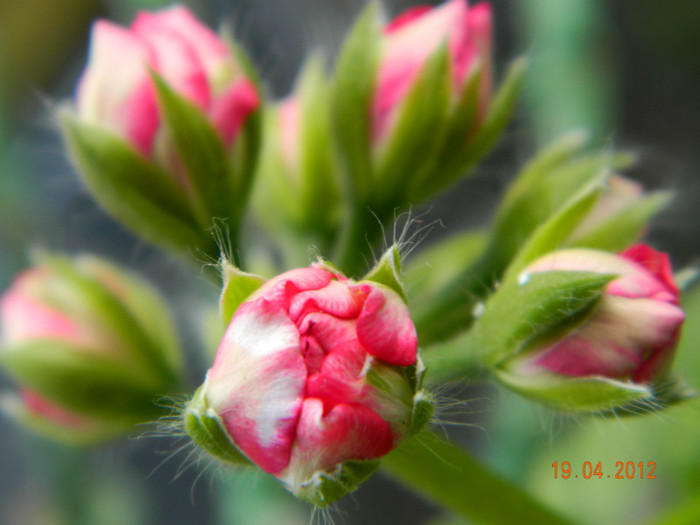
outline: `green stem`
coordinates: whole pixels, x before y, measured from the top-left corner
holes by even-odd
[[[484,356],[475,350],[469,340],[471,334],[468,330],[451,339],[423,348],[422,358],[426,368],[426,379],[429,383],[433,384],[458,380],[472,380],[487,373],[487,369],[484,363]]]
[[[375,256],[374,251],[383,234],[383,227],[386,223],[386,214],[372,208],[367,204],[360,201],[354,206],[349,214],[345,229],[341,234],[336,250],[336,255],[332,262],[338,266],[348,277],[359,278],[369,270]]]
[[[425,431],[406,442],[392,452],[383,460],[382,467],[386,472],[433,501],[446,507],[473,522],[482,524],[527,523],[542,525],[566,525],[571,523],[554,512],[511,483],[488,470],[462,449]]]

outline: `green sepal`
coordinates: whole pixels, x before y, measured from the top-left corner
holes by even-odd
[[[371,102],[379,67],[380,55],[381,29],[378,16],[378,6],[376,2],[370,2],[364,10],[348,35],[337,60],[331,103],[332,113],[332,125],[342,169],[348,186],[346,190],[350,195],[358,196],[360,201],[366,201],[370,188],[372,173],[370,153],[370,125],[368,112]]]
[[[31,431],[50,439],[73,446],[90,446],[127,433],[132,429],[133,425],[114,421],[91,418],[83,415],[83,423],[73,426],[59,423],[29,410],[19,396],[12,394],[5,394],[0,396],[0,411],[8,417]]]
[[[149,284],[106,261],[93,256],[83,255],[76,259],[75,264],[79,269],[84,271],[97,282],[105,284],[112,283],[119,291],[119,300],[150,341],[150,350],[162,356],[157,361],[171,371],[172,375],[178,377],[182,375],[183,359],[174,322],[169,310],[163,300]]]
[[[354,491],[378,469],[380,462],[376,460],[351,460],[337,466],[333,472],[324,472],[316,473],[313,478],[299,487],[294,495],[320,508],[325,507],[349,493]]]
[[[507,282],[493,294],[485,304],[481,315],[470,330],[457,338],[457,345],[450,341],[426,351],[431,378],[438,376],[444,380],[463,378],[474,373],[475,363],[488,370],[515,356],[537,344],[542,344],[557,337],[584,321],[595,307],[605,291],[608,284],[615,276],[590,272],[550,271],[521,276],[520,282],[516,280]]]
[[[412,416],[406,437],[408,438],[420,432],[431,420],[435,410],[435,403],[431,396],[425,391],[418,391],[414,397],[414,403]]]
[[[321,237],[333,235],[339,222],[338,209],[340,198],[340,181],[333,153],[333,143],[331,133],[330,97],[329,92],[330,82],[324,69],[322,57],[317,55],[309,58],[302,73],[298,89],[301,116],[300,143],[300,171],[299,175],[301,184],[300,202],[302,209],[302,226],[307,229],[317,231]]]
[[[490,104],[484,119],[475,135],[465,140],[468,144],[450,164],[444,175],[427,179],[420,189],[414,195],[422,200],[433,194],[453,182],[474,165],[491,150],[507,125],[512,114],[522,86],[527,64],[526,58],[522,57],[512,62],[508,69],[506,76]]]
[[[196,444],[218,459],[237,465],[248,466],[253,465],[242,453],[229,437],[219,416],[207,405],[201,386],[195,393],[192,400],[188,403],[183,414],[183,419],[185,431]]]
[[[553,251],[562,246],[574,230],[592,209],[598,200],[602,189],[602,181],[594,181],[567,201],[561,208],[535,230],[519,251],[509,266],[504,277],[504,281],[516,279],[521,271],[531,263],[541,256]]]
[[[151,295],[142,306],[136,306],[137,298],[125,301],[99,280],[96,271],[95,261],[86,263],[79,258],[74,262],[67,258],[42,252],[35,254],[34,258],[40,266],[47,267],[53,276],[49,286],[32,292],[34,297],[70,318],[93,324],[105,331],[105,345],[116,342],[115,348],[134,370],[151,377],[151,382],[158,385],[165,391],[174,387],[180,379],[181,368],[179,361],[179,349],[173,346],[174,331],[162,304],[157,307],[155,301],[160,302]],[[164,322],[162,329],[173,331],[162,340],[157,325]],[[145,308],[154,308],[153,313],[148,312]],[[139,294],[136,290],[139,284],[130,292]],[[106,350],[102,349],[98,353],[104,354]],[[148,292],[143,290],[144,299]],[[152,314],[155,320],[150,320]]]
[[[117,421],[137,423],[155,419],[161,415],[162,410],[153,403],[153,399],[160,394],[168,394],[164,386],[154,382],[153,377],[132,366],[130,362],[106,355],[99,349],[81,348],[59,340],[38,340],[7,346],[0,350],[0,364],[23,386],[72,411],[93,417]]]
[[[192,218],[192,213],[184,192],[171,175],[145,160],[123,139],[112,132],[99,126],[81,123],[68,111],[61,111],[60,117],[67,146],[83,182],[103,208],[133,232],[158,246],[171,250],[184,251],[192,247],[210,242],[205,234]]]
[[[396,206],[398,196],[405,196],[424,166],[436,155],[439,142],[451,103],[452,79],[450,54],[447,43],[443,43],[428,59],[398,107],[396,121],[388,132],[389,136],[385,143],[375,152],[377,168],[371,191],[373,200],[383,205]]]
[[[569,244],[572,246],[590,248],[614,252],[618,252],[631,245],[642,236],[650,219],[658,213],[668,205],[672,197],[671,192],[657,191],[644,196],[624,208],[590,230],[572,239]]]
[[[150,75],[156,90],[159,109],[162,115],[164,126],[173,142],[178,156],[184,164],[187,183],[191,192],[192,205],[199,225],[205,228],[210,227],[213,217],[228,218],[234,211],[237,203],[233,188],[232,175],[229,171],[229,163],[227,153],[217,132],[204,113],[190,101],[177,93],[155,72],[151,70]]]
[[[421,174],[412,181],[412,187],[410,191],[410,201],[416,203],[430,196],[433,192],[438,191],[458,177],[464,175],[467,169],[460,162],[460,156],[468,146],[470,137],[476,130],[479,99],[483,69],[480,63],[476,63],[471,69],[456,103],[447,117],[446,123],[440,133],[438,150]],[[439,177],[439,181],[433,179]]]
[[[495,377],[506,386],[526,397],[562,410],[581,412],[595,412],[602,413],[619,408],[628,407],[637,404],[646,404],[648,408],[653,405],[654,396],[649,386],[637,384],[627,381],[621,381],[599,376],[579,377],[571,377],[545,373],[524,374],[510,373],[509,365],[503,368],[497,367],[494,371]]]
[[[223,284],[219,303],[220,307],[220,315],[224,325],[228,325],[238,307],[253,293],[265,283],[265,279],[261,277],[241,270],[227,260],[223,259],[220,262],[221,273]]]
[[[364,276],[362,280],[375,282],[383,285],[393,290],[407,303],[407,297],[403,285],[401,277],[401,258],[398,246],[393,244],[382,256],[368,273]]]

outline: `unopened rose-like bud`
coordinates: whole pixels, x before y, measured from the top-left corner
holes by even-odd
[[[172,393],[177,386],[180,372],[180,354],[168,313],[158,296],[143,283],[104,261],[84,256],[73,261],[53,256],[44,256],[41,264],[19,275],[3,297],[0,306],[2,337],[0,341],[0,363],[20,385],[20,395],[4,395],[1,406],[19,421],[50,437],[77,443],[85,443],[128,432],[134,424],[157,419],[161,410],[152,403],[156,395]]]
[[[125,137],[144,156],[155,157],[168,152],[159,150],[159,141],[165,140],[156,89],[149,73],[149,68],[157,73],[178,93],[199,107],[208,117],[227,146],[231,145],[247,117],[258,105],[258,96],[255,87],[243,73],[228,46],[214,33],[200,22],[184,7],[177,6],[155,13],[141,12],[129,28],[123,28],[105,20],[99,20],[93,26],[89,61],[78,88],[76,101],[78,117],[81,121],[106,127]],[[157,159],[164,165],[173,160],[166,157]]]
[[[684,315],[679,305],[679,291],[674,282],[668,256],[645,245],[636,245],[617,255],[594,250],[574,249],[551,253],[533,262],[521,276],[521,286],[527,286],[528,279],[541,272],[574,271],[592,272],[616,276],[608,285],[598,303],[584,319],[560,330],[546,341],[537,343],[499,365],[498,377],[508,385],[533,398],[571,409],[599,409],[623,406],[630,400],[652,393],[654,384],[662,384],[667,378]]]
[[[220,346],[214,363],[186,412],[186,426],[194,440],[221,458],[253,462],[285,483],[292,493],[321,507],[353,490],[377,468],[378,460],[425,423],[426,397],[420,393],[421,367],[418,360],[416,332],[402,297],[389,287],[372,281],[353,281],[322,265],[289,271],[265,283],[237,308]]]
[[[155,243],[169,248],[186,249],[196,246],[216,257],[207,229],[212,226],[212,218],[228,219],[230,229],[235,232],[246,201],[257,154],[259,94],[241,54],[201,23],[184,7],[176,6],[156,13],[141,12],[128,29],[100,19],[93,26],[88,63],[77,88],[75,111],[64,110],[62,116],[67,142],[82,179],[103,207],[136,233]]]
[[[477,99],[477,112],[475,125],[483,118],[491,95],[491,6],[487,3],[482,3],[470,8],[465,0],[451,0],[437,7],[424,6],[412,8],[396,18],[384,28],[380,68],[372,105],[372,139],[375,144],[381,144],[396,123],[397,115],[401,104],[413,86],[429,58],[443,45],[447,46],[450,65],[452,98],[455,102],[462,97],[462,92],[469,76],[477,67],[481,68]]]

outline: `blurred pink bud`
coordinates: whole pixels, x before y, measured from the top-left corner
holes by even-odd
[[[679,304],[679,291],[674,281],[668,256],[640,243],[617,255],[586,249],[565,250],[542,257],[524,271],[528,274],[555,270],[586,271],[618,275],[608,286],[605,294],[589,318],[563,338],[527,354],[521,372],[535,372],[545,370],[566,376],[581,377],[598,376],[641,383],[664,377],[670,365],[685,315]]]
[[[65,283],[46,267],[36,267],[25,271],[17,276],[9,290],[0,299],[0,323],[3,344],[7,346],[39,340],[57,340],[83,348],[90,352],[117,354],[121,352],[118,340],[106,332],[90,311],[82,318],[72,316],[58,305],[44,299],[47,290],[59,290]]]
[[[175,6],[156,13],[141,12],[129,28],[123,28],[105,20],[99,20],[93,25],[88,65],[77,89],[77,109],[79,117],[85,122],[102,125],[122,135],[145,157],[152,157],[158,141],[161,123],[155,89],[149,75],[149,68],[163,77],[174,90],[201,108],[218,131],[225,145],[230,146],[248,115],[258,107],[259,101],[255,87],[244,75],[227,45],[214,33],[198,21],[185,7]]]
[[[466,0],[451,0],[435,8],[424,6],[412,8],[399,16],[386,26],[379,74],[372,107],[372,134],[374,143],[382,142],[396,115],[396,110],[409,91],[427,60],[442,44],[447,43],[451,60],[455,99],[460,95],[463,86],[471,70],[478,64],[482,69],[479,106],[480,116],[484,114],[489,101],[491,89],[491,74],[490,70],[492,29],[491,5],[483,2],[469,9]]]
[[[417,336],[406,306],[398,294],[386,286],[368,281],[355,282],[319,266],[289,271],[267,282],[238,308],[219,347],[215,361],[201,390],[208,406],[220,417],[232,441],[252,462],[284,481],[297,496],[317,472],[331,472],[345,461],[376,459],[388,453],[407,434],[413,408],[415,389],[406,375],[406,368],[417,363]]]

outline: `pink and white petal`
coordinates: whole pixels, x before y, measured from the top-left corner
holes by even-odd
[[[283,310],[271,303],[261,299],[256,301],[243,303],[236,312],[219,347],[214,364],[208,373],[205,383],[205,394],[210,407],[222,418],[231,437],[243,452],[267,472],[278,473],[286,467],[294,437],[296,425],[303,397],[307,375],[304,361],[299,348],[299,335],[294,325]]]
[[[84,333],[71,319],[35,300],[11,289],[2,298],[0,302],[0,315],[2,343],[9,345],[39,339],[56,339],[79,344],[88,342],[89,338]]]
[[[301,118],[299,104],[296,98],[290,97],[280,103],[278,107],[279,123],[279,136],[280,152],[286,168],[294,173],[298,170],[300,152],[299,150]]]
[[[560,342],[536,359],[536,363],[552,371],[573,376],[601,375],[614,378],[632,378],[659,348],[667,348],[672,353],[677,333],[684,318],[684,313],[680,308],[674,305],[649,299],[632,299],[623,297],[607,296],[602,300],[593,317],[571,336]]]
[[[177,33],[182,39],[187,40],[205,69],[209,78],[215,77],[219,68],[225,62],[230,59],[230,53],[227,47],[216,33],[203,24],[186,8],[180,4],[151,15],[162,25]]]
[[[678,304],[677,299],[680,293],[674,280],[672,266],[670,262],[669,256],[665,253],[657,251],[645,244],[638,244],[627,249],[619,254],[621,257],[634,262],[642,266],[655,276],[659,281],[665,285],[668,289],[676,298],[675,304]]]
[[[416,362],[417,350],[417,336],[415,327],[410,317],[408,309],[403,301],[393,290],[376,284],[366,285],[369,293],[357,322],[357,331],[358,339],[368,353],[387,363],[402,366],[409,366]]]
[[[177,92],[205,110],[209,108],[211,101],[211,94],[205,68],[189,41],[163,23],[155,13],[140,12],[131,27],[134,34],[142,38],[150,48],[154,56],[152,66],[170,85]]]
[[[240,129],[250,114],[259,107],[259,97],[254,85],[247,78],[241,78],[232,85],[223,93],[212,101],[209,116],[225,145],[230,146],[235,139]]]
[[[152,128],[153,112],[143,115],[136,114],[130,108],[134,102],[134,93],[140,93],[137,97],[138,103],[142,108],[145,104],[140,98],[148,95],[145,88],[150,82],[147,71],[147,66],[152,64],[155,57],[145,42],[136,35],[125,29],[106,21],[100,20],[93,24],[88,64],[84,74],[79,83],[76,103],[78,116],[85,122],[106,126],[116,132],[127,136],[135,118],[145,119],[150,124],[142,126]],[[151,138],[139,135],[133,139],[137,148],[142,152],[148,152]]]
[[[366,295],[357,287],[350,287],[346,283],[335,280],[331,280],[325,287],[315,290],[301,292],[293,297],[290,306],[290,318],[298,323],[304,315],[313,312],[323,312],[342,319],[349,319],[357,317],[360,312]]]
[[[304,401],[297,429],[297,435],[289,467],[282,477],[284,481],[293,486],[298,486],[318,471],[332,470],[336,465],[349,460],[363,460],[379,458],[388,453],[394,446],[389,425],[370,409],[360,405],[338,404],[324,417],[323,404],[319,399],[309,398]]]
[[[293,297],[297,294],[304,291],[321,289],[331,282],[333,276],[328,271],[318,268],[312,267],[295,269],[288,271],[273,278],[268,281],[249,298],[249,302],[264,297],[268,302],[273,303],[288,311]]]

